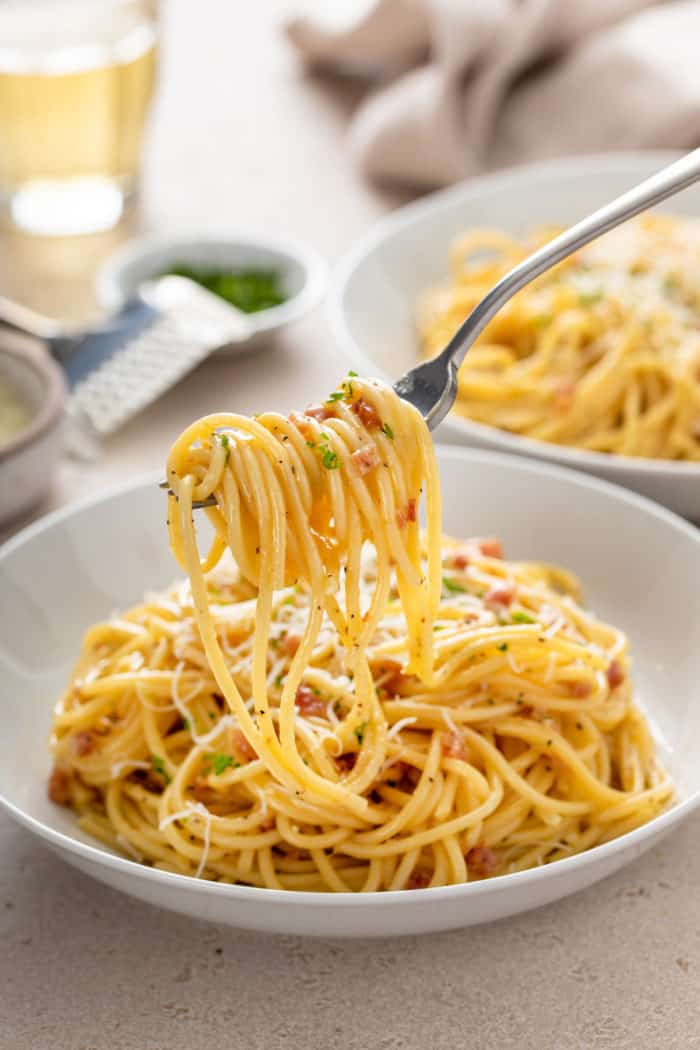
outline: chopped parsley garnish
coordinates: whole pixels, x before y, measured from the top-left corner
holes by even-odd
[[[603,296],[603,291],[599,289],[597,290],[592,290],[588,292],[583,292],[579,294],[579,304],[582,306],[586,306],[593,305],[601,300]]]
[[[230,443],[228,435],[224,434],[220,436],[220,442],[221,446],[225,449],[225,456],[224,465],[228,464],[230,457],[231,450]]]
[[[508,644],[504,642],[497,646],[498,650],[502,651],[504,652],[508,650]]]
[[[365,733],[367,726],[367,722],[363,722],[362,724],[355,728],[354,733],[357,739],[359,745],[363,743]]]
[[[151,759],[152,765],[154,772],[160,776],[165,780],[166,784],[170,783],[171,779],[166,769],[164,759],[158,755],[152,754]]]
[[[346,393],[343,389],[343,391],[335,391],[329,395],[330,396],[326,399],[326,403],[333,403],[342,400],[346,397]]]
[[[306,444],[309,448],[314,448],[316,443],[310,440],[308,440],[307,439]]]
[[[394,433],[392,428],[388,422],[383,422],[381,429],[382,431],[389,439],[394,440]]]
[[[321,456],[323,467],[329,470],[338,469],[340,465],[337,454],[326,444],[318,444],[318,450]],[[326,443],[329,439],[329,434],[321,432],[321,436]]]
[[[443,588],[450,593],[467,593],[464,587],[447,577],[443,577],[442,582]]]
[[[191,723],[189,719],[184,717],[183,722],[183,728],[187,730],[189,730]]]
[[[529,614],[523,611],[515,610],[517,611],[513,612],[511,618],[513,623],[532,624],[536,622]]]
[[[358,373],[357,372],[353,370],[349,370],[348,372],[348,376],[354,378],[358,377]]]
[[[323,451],[322,456],[322,462],[324,467],[329,470],[338,469],[339,463],[337,455],[334,451],[326,447]]]
[[[279,688],[282,686],[283,681],[283,677],[282,675],[278,675],[275,679],[274,681],[274,685]]]
[[[288,296],[284,288],[284,277],[281,272],[273,269],[262,269],[252,268],[221,270],[178,263],[162,274],[180,276],[188,278],[246,313],[253,313],[280,305],[287,300]]]
[[[212,753],[206,757],[211,761],[214,773],[220,776],[228,767],[238,768],[240,764],[232,756],[222,753]]]

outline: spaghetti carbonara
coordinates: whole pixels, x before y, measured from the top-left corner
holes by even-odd
[[[672,784],[656,760],[649,728],[633,701],[625,636],[580,608],[573,578],[547,566],[506,561],[495,538],[459,542],[440,537],[439,491],[431,442],[424,422],[411,406],[377,383],[349,376],[325,403],[298,415],[211,416],[195,424],[175,443],[168,462],[171,544],[189,580],[88,631],[77,667],[55,713],[50,797],[77,809],[82,829],[136,859],[174,872],[255,886],[301,890],[368,891],[438,886],[506,873],[562,858],[617,836],[657,815],[672,799]],[[198,549],[192,504],[212,498],[213,540],[204,558]],[[417,521],[420,501],[425,500],[427,527],[422,534]]]
[[[520,292],[496,316],[470,350],[460,370],[456,413],[522,436],[598,452],[630,456],[700,461],[700,222],[650,214],[629,223],[576,253]],[[451,282],[428,293],[419,305],[418,327],[424,352],[430,357],[443,348],[458,326],[501,276],[559,230],[542,231],[522,243],[500,232],[477,230],[458,238],[451,249]]]

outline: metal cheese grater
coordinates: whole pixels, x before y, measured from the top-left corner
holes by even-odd
[[[189,279],[177,276],[166,276],[145,283],[139,288],[138,297],[105,324],[89,331],[69,329],[14,303],[0,299],[0,321],[42,340],[51,352],[64,363],[72,391],[68,400],[68,448],[79,454],[94,451],[99,439],[112,433],[174,385],[214,350],[227,344],[244,340],[253,332],[251,322],[245,314]]]

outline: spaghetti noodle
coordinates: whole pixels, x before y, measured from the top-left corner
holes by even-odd
[[[435,886],[514,871],[582,851],[647,821],[671,801],[673,786],[657,762],[648,726],[632,700],[625,636],[579,607],[574,579],[546,566],[505,561],[497,540],[452,541],[440,537],[439,488],[428,430],[415,410],[382,385],[350,376],[326,402],[299,415],[211,416],[191,426],[176,443],[169,459],[171,546],[190,579],[88,632],[71,681],[55,712],[50,796],[77,809],[82,829],[136,859],[183,874],[258,886],[300,890],[367,891]],[[200,561],[191,505],[212,496],[213,542]],[[427,530],[420,533],[416,514],[421,497],[426,500]]]
[[[521,436],[598,452],[629,456],[700,461],[700,246],[700,222],[650,214],[627,224],[571,256],[518,293],[497,315],[474,344],[461,367],[456,413]],[[448,286],[429,291],[419,306],[418,326],[424,351],[429,357],[441,350],[464,319],[500,277],[558,231],[542,231],[522,243],[500,232],[477,230],[458,238],[450,252],[452,277]]]

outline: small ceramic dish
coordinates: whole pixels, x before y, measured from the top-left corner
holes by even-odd
[[[233,354],[270,341],[280,330],[305,315],[321,301],[327,287],[328,269],[324,260],[310,246],[287,240],[271,239],[253,234],[203,234],[146,237],[130,242],[109,257],[98,271],[96,278],[96,294],[101,305],[110,311],[116,311],[135,295],[140,284],[146,280],[159,276],[178,265],[225,270],[257,268],[280,272],[282,286],[288,298],[280,305],[245,315],[254,328],[248,339],[220,348],[219,354]]]
[[[7,440],[0,439],[0,525],[18,517],[37,503],[48,490],[54,470],[62,450],[62,432],[66,392],[62,371],[48,354],[27,338],[11,333],[3,333],[0,342],[0,378],[28,410],[28,422]]]

